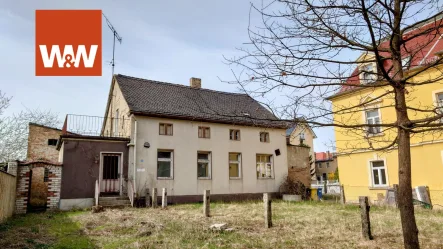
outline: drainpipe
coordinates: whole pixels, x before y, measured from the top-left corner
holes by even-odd
[[[137,162],[136,151],[137,131],[137,121],[134,116],[134,140],[133,142],[134,146],[133,157],[134,155],[133,163],[134,161],[133,176],[134,194],[138,193],[137,192],[136,177],[136,166]]]

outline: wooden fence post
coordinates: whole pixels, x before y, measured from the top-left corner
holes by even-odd
[[[210,190],[204,190],[203,199],[203,212],[205,217],[210,217]]]
[[[158,198],[157,193],[157,188],[153,188],[152,191],[152,203],[151,203],[153,208],[156,208],[158,204],[157,199]]]
[[[398,208],[398,191],[399,187],[398,184],[394,184],[393,186],[394,190],[394,195],[395,207]]]
[[[167,206],[167,189],[165,188],[163,188],[162,193],[162,208],[166,208]]]
[[[362,233],[363,238],[367,240],[372,240],[373,238],[371,232],[370,218],[369,215],[370,207],[368,201],[368,197],[366,196],[360,196],[359,199],[361,213]]]
[[[145,194],[145,201],[146,207],[150,207],[151,206],[151,202],[149,190],[147,187]]]
[[[269,194],[268,193],[264,193],[263,195],[264,207],[265,227],[268,228],[272,227],[272,215],[271,204],[272,202]]]
[[[340,185],[340,201],[343,206],[345,203],[346,203],[344,189],[344,185]]]

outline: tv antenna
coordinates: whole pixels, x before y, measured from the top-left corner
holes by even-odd
[[[115,44],[116,38],[121,45],[122,39],[122,38],[115,29],[109,20],[102,11],[102,14],[104,17],[109,28],[113,33],[114,37],[113,42],[113,49],[111,65],[112,65],[112,77],[114,74],[114,68],[115,64],[114,60],[115,52]]]

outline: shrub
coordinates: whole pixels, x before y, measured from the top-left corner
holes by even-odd
[[[297,195],[301,195],[303,199],[306,199],[306,188],[304,184],[299,181],[296,181],[292,180],[288,175],[284,180],[280,186],[279,190],[281,194]]]

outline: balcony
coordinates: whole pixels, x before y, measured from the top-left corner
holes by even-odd
[[[66,116],[62,130],[63,135],[97,137],[120,138],[130,138],[130,121],[129,119],[110,117],[105,118],[103,117],[82,115],[68,114]]]

